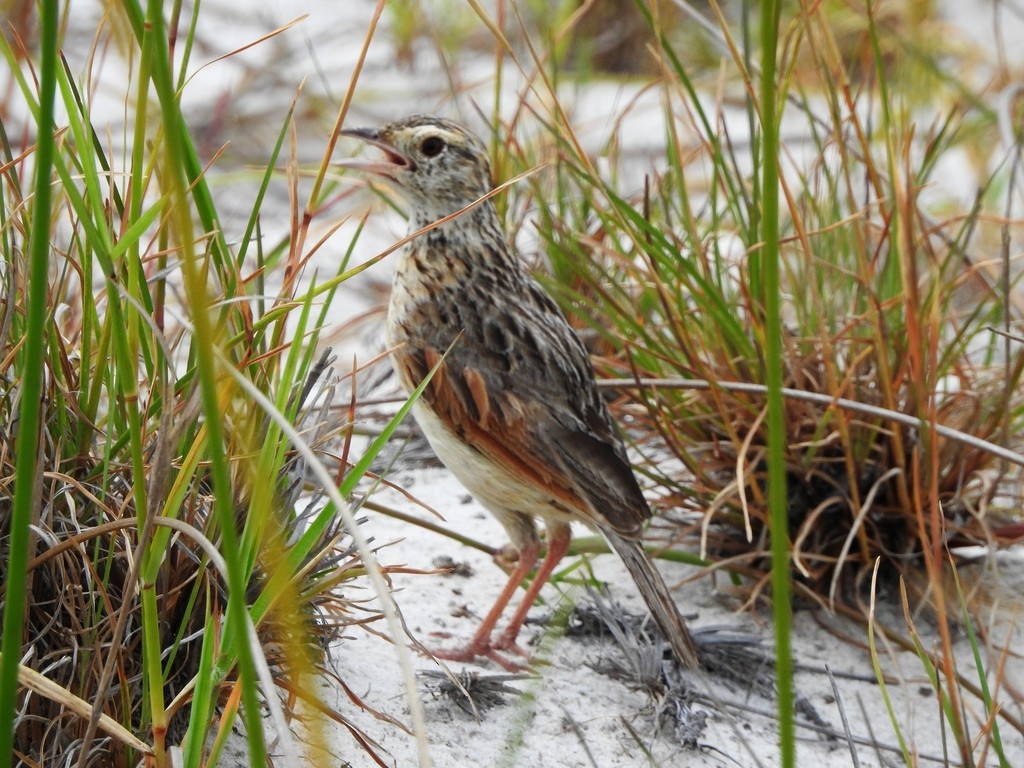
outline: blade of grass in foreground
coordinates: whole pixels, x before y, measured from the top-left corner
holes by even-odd
[[[6,765],[13,762],[14,713],[18,687],[18,676],[25,605],[29,535],[35,494],[43,380],[45,326],[49,315],[47,306],[48,292],[50,204],[52,195],[50,179],[55,148],[54,129],[54,106],[56,91],[58,8],[57,0],[45,0],[41,3],[40,28],[40,106],[37,127],[35,186],[31,235],[26,329],[22,358],[19,424],[16,457],[16,470],[7,573],[0,666],[0,758]]]
[[[146,14],[147,24],[143,42],[151,42],[153,86],[160,102],[165,134],[164,160],[171,197],[172,224],[181,252],[182,276],[194,330],[196,364],[203,410],[206,415],[207,445],[214,491],[214,512],[219,524],[222,554],[226,562],[227,604],[225,636],[234,631],[242,697],[242,713],[245,722],[251,765],[266,764],[268,755],[259,700],[254,649],[248,641],[247,625],[249,620],[245,603],[245,564],[241,556],[234,513],[231,473],[225,449],[224,428],[221,422],[221,393],[217,375],[216,350],[221,336],[214,327],[205,277],[195,248],[187,171],[194,163],[195,152],[181,115],[173,82],[162,5],[158,2],[150,2]],[[155,667],[149,687],[154,696],[152,706],[158,761],[161,753],[161,735],[155,726],[166,718],[158,685],[160,669]],[[204,184],[193,187],[197,212],[205,225],[214,213]],[[150,634],[155,634],[156,627],[148,627]]]
[[[955,589],[962,613],[962,619],[970,645],[981,691],[985,712],[989,713],[989,725],[991,732],[991,744],[999,760],[1000,768],[1010,768],[1010,764],[1005,751],[999,729],[998,719],[994,716],[996,705],[991,692],[984,660],[982,657],[980,641],[976,631],[974,622],[967,599],[963,591],[958,568],[953,563],[950,570],[954,581]]]
[[[895,710],[881,664],[876,642],[876,630],[875,609],[877,594],[877,580],[881,558],[877,558],[872,572],[868,624],[868,636],[869,652],[872,664],[884,705],[904,759],[905,765],[909,766],[914,765]]]
[[[768,447],[768,472],[772,573],[772,597],[774,625],[779,728],[780,763],[787,768],[795,766],[793,670],[791,647],[791,624],[788,501],[786,487],[786,438],[784,402],[782,397],[783,369],[781,292],[779,282],[779,117],[777,112],[780,96],[775,79],[780,7],[777,0],[771,0],[761,5],[762,78],[761,84],[762,206],[762,248],[758,259],[763,277],[765,314]]]

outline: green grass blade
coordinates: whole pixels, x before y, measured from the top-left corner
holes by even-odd
[[[903,756],[905,765],[910,766],[915,764],[903,734],[902,729],[891,698],[886,678],[881,666],[876,640],[875,603],[877,596],[877,579],[881,558],[877,558],[872,573],[868,622],[868,636],[869,652],[874,672],[885,707]]]
[[[982,696],[984,711],[990,715],[995,712],[996,704],[992,696],[984,661],[981,652],[981,644],[974,626],[974,622],[966,596],[963,591],[959,571],[955,564],[951,564],[950,568],[961,609],[963,622],[971,648]],[[1000,733],[998,718],[991,716],[991,744],[999,760],[1000,768],[1011,768],[1011,764],[1006,754]]]
[[[780,267],[779,238],[779,123],[778,106],[782,100],[776,81],[776,61],[780,8],[778,0],[771,0],[761,5],[762,76],[761,80],[762,212],[762,251],[753,264],[759,264],[763,278],[765,315],[768,448],[768,477],[772,571],[772,600],[775,634],[775,657],[777,682],[780,756],[781,765],[790,768],[796,765],[792,647],[791,636],[792,618],[790,574],[789,509],[786,486],[786,453],[787,433],[782,389],[783,385],[782,313],[779,277]]]
[[[25,603],[30,527],[34,512],[45,355],[44,345],[48,313],[51,183],[55,149],[54,118],[57,77],[58,3],[54,0],[42,0],[40,15],[40,66],[34,201],[29,252],[29,269],[26,328],[22,360],[19,421],[16,447],[14,493],[8,556],[0,666],[0,759],[6,764],[14,763],[13,740]]]
[[[266,763],[267,753],[257,687],[254,652],[248,641],[247,624],[245,565],[241,556],[235,522],[231,473],[225,447],[215,349],[221,336],[214,326],[205,276],[196,252],[192,228],[193,210],[207,231],[216,232],[214,207],[204,180],[199,178],[198,160],[181,114],[173,81],[162,6],[159,0],[151,0],[147,8],[145,29],[136,28],[151,56],[152,82],[160,103],[164,132],[164,161],[170,197],[170,226],[180,248],[183,279],[193,322],[195,355],[203,410],[207,417],[205,423],[214,492],[214,513],[219,523],[222,553],[226,562],[228,600],[225,631],[225,645],[234,637],[234,647],[227,647],[224,652],[237,654],[242,693],[243,713],[252,765]],[[164,718],[160,689],[158,659],[148,681],[154,700],[151,705],[155,721]],[[227,253],[221,238],[216,235],[217,253]],[[131,15],[139,15],[142,9],[127,2]],[[155,634],[158,626],[147,623],[146,631]],[[231,295],[233,284],[224,288]]]

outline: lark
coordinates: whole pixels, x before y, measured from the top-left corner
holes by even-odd
[[[582,522],[601,533],[627,566],[656,623],[679,661],[690,668],[699,664],[695,645],[666,585],[642,546],[643,529],[651,513],[631,468],[622,440],[597,386],[586,349],[556,304],[531,276],[507,240],[492,201],[482,200],[491,189],[491,173],[484,144],[464,127],[444,118],[415,115],[376,128],[341,131],[381,149],[384,158],[374,161],[347,161],[343,164],[381,177],[408,202],[413,232],[463,211],[411,241],[399,255],[387,317],[387,339],[401,386],[410,392],[437,368],[412,411],[438,457],[482,505],[503,524],[519,558],[495,604],[465,648],[433,652],[440,659],[469,662],[485,656],[510,669],[522,668],[515,658],[529,655],[515,642],[530,608],[570,545],[572,522]],[[497,633],[496,626],[519,587],[536,566],[536,573],[505,628]],[[538,567],[541,549],[536,520],[546,528],[546,552]]]

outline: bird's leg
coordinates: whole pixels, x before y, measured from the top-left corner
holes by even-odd
[[[568,550],[571,539],[571,529],[566,525],[553,525],[549,524],[547,550],[546,554],[522,600],[508,625],[496,642],[491,645],[492,649],[509,651],[522,656],[529,655],[516,642],[519,631],[542,588],[547,582],[551,574]]]
[[[539,543],[535,539],[520,546],[518,562],[512,571],[502,592],[469,643],[462,648],[456,649],[431,651],[436,658],[452,661],[470,662],[479,657],[484,656],[492,659],[511,671],[521,670],[522,665],[512,662],[495,653],[496,647],[491,644],[491,635],[504,610],[522,582],[537,563],[539,551]],[[533,592],[532,584],[529,592]]]

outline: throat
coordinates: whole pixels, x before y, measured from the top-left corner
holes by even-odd
[[[456,218],[430,229],[407,246],[403,254],[419,273],[429,280],[441,274],[447,278],[466,279],[482,271],[486,272],[499,271],[512,275],[525,274],[518,259],[509,247],[502,227],[493,208],[488,201]],[[413,231],[427,227],[437,220],[425,220],[418,214],[412,224]]]

